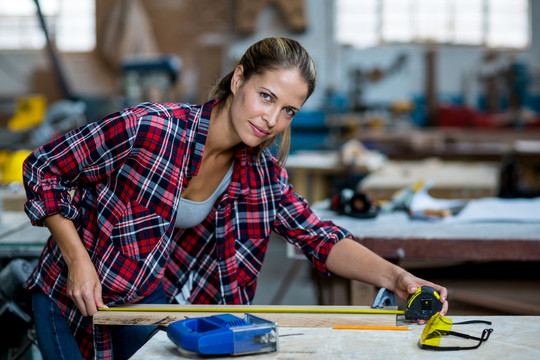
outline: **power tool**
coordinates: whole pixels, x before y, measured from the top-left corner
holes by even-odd
[[[221,314],[207,317],[191,318],[174,322],[167,326],[167,335],[171,341],[182,349],[194,353],[204,355],[235,355],[278,351],[278,324],[247,313],[243,319],[231,314]]]

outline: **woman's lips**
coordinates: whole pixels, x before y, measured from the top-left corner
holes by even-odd
[[[268,132],[267,132],[262,129],[251,123],[250,124],[250,125],[255,135],[259,137],[266,137],[268,134]]]

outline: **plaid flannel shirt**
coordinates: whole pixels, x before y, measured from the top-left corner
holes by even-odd
[[[255,150],[242,145],[237,148],[233,175],[229,188],[217,202],[206,220],[191,229],[175,229],[174,224],[181,192],[199,169],[206,139],[211,111],[217,100],[199,106],[176,104],[145,104],[117,113],[73,131],[36,150],[24,163],[24,179],[28,200],[24,208],[34,225],[43,225],[43,218],[56,212],[73,221],[101,280],[104,303],[109,306],[137,302],[163,282],[170,302],[190,277],[195,285],[188,300],[193,303],[250,304],[255,293],[256,282],[271,232],[276,232],[301,249],[321,273],[328,275],[325,262],[333,244],[351,234],[329,222],[320,221],[310,210],[304,199],[294,193],[284,169],[278,166],[273,155],[267,150],[257,162]],[[66,293],[67,267],[55,242],[51,237],[47,242],[39,261],[27,283],[28,289],[42,291],[54,299],[68,320],[85,358],[107,359],[113,357],[109,328],[92,324],[91,317],[83,317]],[[74,191],[72,199],[69,194],[70,189]]]

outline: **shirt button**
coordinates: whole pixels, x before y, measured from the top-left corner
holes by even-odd
[[[222,257],[217,257],[217,261],[220,262],[224,260],[224,258]]]

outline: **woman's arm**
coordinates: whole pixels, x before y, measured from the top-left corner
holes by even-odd
[[[295,194],[289,182],[286,170],[282,168],[276,181],[284,187],[274,229],[279,234],[302,250],[311,260],[315,268],[324,274],[333,273],[351,279],[366,282],[380,287],[384,287],[396,293],[400,298],[407,299],[408,295],[415,292],[419,286],[426,285],[432,286],[441,296],[442,307],[441,314],[446,314],[448,308],[446,288],[414,276],[403,269],[385,260],[357,242],[351,239],[352,234],[348,231],[337,226],[331,222],[319,219],[310,209],[307,201]]]
[[[444,315],[448,311],[447,294],[446,288],[414,276],[402,268],[385,260],[354,240],[346,238],[340,241],[333,246],[327,259],[326,264],[327,268],[332,272],[343,277],[368,283],[380,287],[384,287],[396,293],[400,298],[405,299],[411,294],[415,292],[419,286],[426,285],[432,286],[440,294],[443,307],[440,313]]]
[[[96,313],[98,307],[105,307],[102,298],[102,288],[95,268],[80,238],[72,221],[59,214],[55,214],[45,218],[44,223],[48,228],[59,247],[65,262],[68,267],[67,294],[74,302],[77,307],[84,316],[91,316]]]
[[[77,207],[72,203],[69,191],[78,188],[81,183],[87,184],[101,182],[117,169],[122,166],[132,150],[137,134],[138,119],[137,114],[130,112],[113,114],[99,121],[91,123],[70,132],[44,145],[32,153],[25,161],[23,165],[23,178],[27,199],[25,210],[31,221],[35,225],[42,225],[46,216],[58,213],[69,219],[75,219],[79,216]]]

